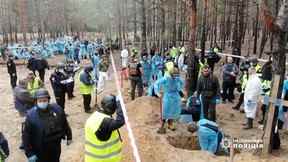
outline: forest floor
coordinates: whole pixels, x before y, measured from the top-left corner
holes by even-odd
[[[129,86],[129,82],[125,81],[122,91],[132,129],[135,136],[141,159],[144,162],[226,162],[230,158],[226,156],[213,156],[205,152],[197,150],[193,150],[188,146],[193,144],[193,137],[197,136],[187,131],[187,126],[183,124],[178,124],[178,128],[175,132],[169,131],[164,135],[159,135],[156,132],[160,125],[160,103],[159,99],[148,97],[144,97],[138,98],[134,101],[130,101],[128,92]],[[8,162],[25,162],[26,160],[23,152],[18,149],[21,141],[21,123],[25,120],[18,115],[14,107],[12,90],[10,86],[9,76],[5,65],[0,65],[0,72],[1,76],[0,83],[0,90],[1,94],[0,101],[0,129],[8,139],[11,152]],[[68,119],[73,132],[73,143],[68,147],[63,141],[62,149],[61,162],[82,162],[84,155],[84,124],[89,115],[85,113],[83,109],[82,98],[79,93],[77,81],[75,89],[75,99],[66,101],[66,112],[69,114]],[[217,108],[218,123],[224,132],[233,137],[244,139],[260,139],[262,135],[262,131],[255,122],[253,130],[242,130],[242,124],[244,120],[244,115],[231,109],[232,104],[220,104]],[[265,158],[254,154],[254,151],[245,150],[235,156],[234,162],[266,162],[270,161],[277,162],[288,162],[288,132],[281,132],[282,145],[280,150]],[[123,141],[123,162],[134,162],[132,150],[128,136],[126,126],[120,130]],[[105,90],[98,98],[99,102],[102,95],[113,93],[116,94],[116,90],[115,81],[113,75],[112,68],[110,68],[109,75],[111,80],[107,81]],[[17,66],[18,79],[22,79],[27,75],[28,71],[24,65]],[[53,68],[46,72],[45,84],[51,95],[54,96],[49,80],[49,76],[53,72]],[[58,61],[63,59],[62,55],[48,60],[51,65],[55,65]],[[115,56],[116,61],[119,65],[119,57]],[[84,64],[89,62],[85,60]],[[54,97],[51,98],[54,102]]]

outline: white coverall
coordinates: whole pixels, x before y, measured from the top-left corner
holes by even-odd
[[[259,97],[260,96],[262,91],[261,86],[261,82],[259,78],[256,74],[253,74],[249,76],[249,81],[248,79],[244,94],[244,107],[245,113],[247,118],[255,119],[257,110],[257,104]]]

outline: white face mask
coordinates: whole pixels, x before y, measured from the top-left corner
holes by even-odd
[[[42,110],[46,110],[48,106],[48,102],[38,102],[37,104],[38,108]]]

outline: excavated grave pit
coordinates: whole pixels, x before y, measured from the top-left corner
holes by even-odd
[[[200,150],[200,146],[199,144],[197,135],[191,134],[192,135],[179,134],[181,135],[177,134],[179,135],[169,135],[167,138],[167,142],[168,140],[169,144],[176,148],[188,150]]]

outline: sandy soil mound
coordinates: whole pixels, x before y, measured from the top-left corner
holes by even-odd
[[[160,125],[160,117],[159,108],[160,104],[159,99],[148,97],[142,97],[131,102],[126,105],[128,110],[129,119],[131,123],[140,153],[142,161],[147,162],[208,162],[206,161],[221,162],[228,161],[228,157],[222,156],[212,156],[205,152],[197,150],[191,150],[191,146],[193,142],[192,138],[196,134],[191,134],[187,129],[186,125],[182,124],[178,124],[176,132],[169,131],[164,135],[160,135],[156,132]],[[287,156],[283,157],[284,152],[282,152],[281,158],[276,156],[272,156],[267,159],[263,159],[257,156],[254,156],[250,153],[244,152],[235,156],[235,161],[237,162],[272,161],[270,160],[282,162],[288,161]],[[240,117],[239,113],[231,111],[231,113],[223,113],[224,109],[221,109],[218,114],[221,125],[230,126],[231,121],[235,123]],[[124,162],[133,161],[131,149],[126,147],[124,149]],[[239,130],[241,130],[238,125],[238,137],[244,137],[248,134],[249,135],[257,133],[257,129],[251,132],[247,133],[239,133]],[[122,130],[122,134],[124,137],[124,142],[126,145],[128,141],[126,132]],[[232,131],[228,128],[228,132]],[[232,130],[237,129],[232,127]],[[221,107],[223,108],[223,104]]]
[[[140,154],[142,162],[224,162],[228,160],[228,157],[214,157],[204,152],[197,150],[190,150],[193,143],[195,143],[194,135],[187,131],[186,125],[181,124],[177,126],[178,129],[174,132],[168,131],[166,135],[160,135],[156,132],[160,125],[160,104],[159,99],[148,97],[141,97],[131,102],[129,98],[129,82],[125,80],[124,85],[122,90],[128,113],[129,118]],[[23,162],[27,161],[23,152],[18,149],[21,141],[21,122],[24,120],[18,114],[14,107],[12,91],[9,82],[9,77],[7,73],[6,65],[0,65],[0,90],[1,94],[0,99],[0,129],[8,139],[11,151],[8,162]],[[78,85],[76,82],[75,93],[76,97],[72,100],[67,100],[66,105],[66,111],[69,115],[68,119],[73,131],[73,145],[67,146],[63,142],[62,149],[61,162],[83,162],[84,154],[84,124],[89,115],[83,112],[82,96],[79,94]],[[242,130],[241,124],[244,120],[244,115],[236,111],[232,111],[230,103],[225,105],[219,105],[217,108],[218,122],[224,132],[234,137],[239,137],[247,139],[254,138],[260,138],[262,134],[261,130],[256,128],[258,126],[255,122],[255,129],[247,131]],[[283,149],[268,158],[264,159],[257,156],[253,156],[251,152],[247,151],[236,155],[235,162],[266,162],[270,161],[277,162],[288,162],[288,134],[281,133],[282,145]],[[125,126],[120,129],[123,141],[123,162],[135,162]],[[110,69],[109,73],[111,80],[107,82],[106,90],[98,97],[98,104],[102,95],[116,92],[115,83]],[[28,71],[25,66],[17,66],[17,71],[20,80],[27,75]],[[49,80],[49,77],[53,70],[47,71],[45,84],[52,96],[52,101],[55,101]],[[63,59],[60,56],[49,60],[49,63],[55,65],[58,61]],[[88,63],[89,61],[84,62]]]

